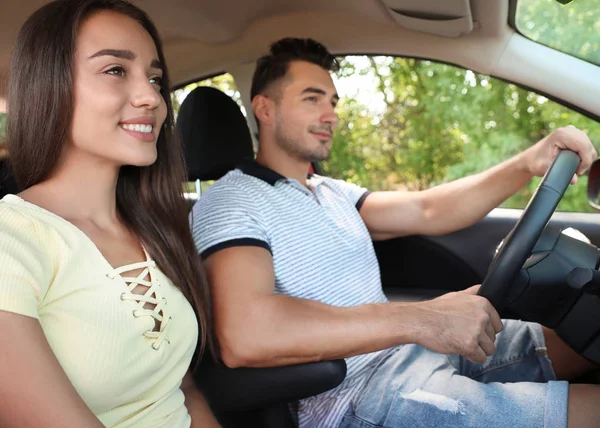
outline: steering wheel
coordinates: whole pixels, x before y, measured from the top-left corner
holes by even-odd
[[[510,290],[512,282],[529,256],[550,218],[564,194],[579,164],[580,159],[577,153],[563,149],[558,155],[545,175],[515,226],[507,236],[491,262],[488,272],[478,292],[481,296],[486,297],[499,312],[503,309],[506,303],[505,298]]]

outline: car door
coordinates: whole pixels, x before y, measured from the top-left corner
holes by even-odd
[[[387,296],[393,300],[415,300],[437,296],[446,292],[459,290],[482,282],[497,247],[502,240],[514,226],[521,214],[522,210],[498,208],[487,216],[468,228],[444,236],[412,236],[376,242],[374,244],[381,270],[383,286]],[[556,212],[549,224],[564,229],[573,228],[581,232],[596,246],[600,246],[600,215],[591,213]]]

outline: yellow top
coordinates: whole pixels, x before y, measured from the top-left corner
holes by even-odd
[[[72,384],[91,410],[106,427],[167,428],[188,428],[191,423],[180,387],[182,379],[188,368],[198,339],[198,326],[192,307],[182,294],[151,260],[114,269],[86,234],[65,219],[13,195],[7,195],[0,202],[0,310],[17,313],[38,319],[53,351]],[[139,283],[149,287],[144,295],[131,293]],[[144,268],[137,278],[127,277],[126,272]]]

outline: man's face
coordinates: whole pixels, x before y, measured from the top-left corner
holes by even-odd
[[[335,108],[339,98],[329,72],[317,65],[302,61],[295,61],[290,64],[288,71],[281,84],[275,105],[275,135],[276,143],[290,155],[303,162],[318,162],[329,158],[333,133],[338,120]]]

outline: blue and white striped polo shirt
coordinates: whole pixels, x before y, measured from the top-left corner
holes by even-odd
[[[309,176],[306,183],[311,191],[294,179],[287,179],[276,172],[257,163],[248,163],[230,172],[208,189],[195,205],[191,214],[192,228],[197,248],[204,258],[215,252],[232,246],[253,245],[268,249],[273,257],[275,284],[275,292],[295,297],[315,300],[336,306],[354,306],[362,304],[388,302],[382,291],[379,267],[369,233],[358,211],[368,193],[365,189],[342,181],[315,175]],[[298,406],[299,427],[336,427],[380,355],[382,351],[347,358],[347,376],[343,383],[334,389],[300,402]]]

